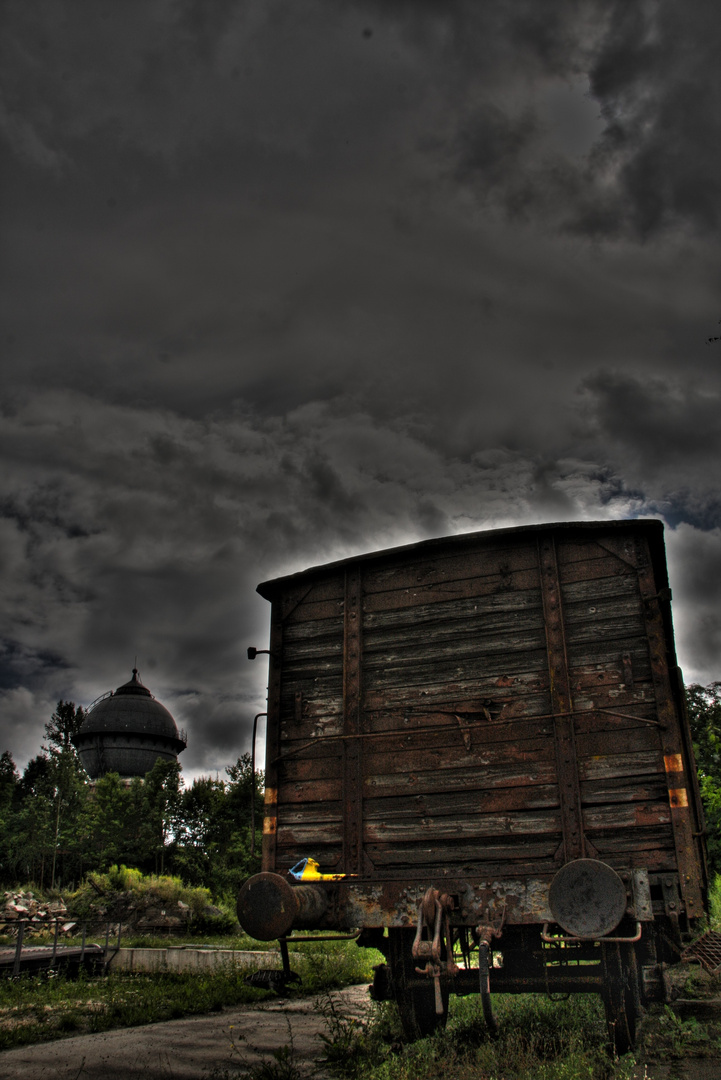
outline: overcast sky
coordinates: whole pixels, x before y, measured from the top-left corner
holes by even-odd
[[[720,332],[721,20],[714,0],[180,0],[7,0],[2,6],[2,427],[0,432],[2,641],[0,741],[21,767],[38,751],[44,724],[59,698],[85,704],[128,679],[136,657],[142,679],[188,731],[185,778],[221,770],[249,748],[253,714],[264,708],[267,664],[245,659],[247,646],[267,647],[269,605],[254,593],[259,581],[347,555],[462,531],[545,521],[653,516],[665,519],[679,656],[688,682],[721,679],[721,343],[705,343]]]

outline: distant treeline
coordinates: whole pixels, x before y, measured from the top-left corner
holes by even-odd
[[[62,700],[45,727],[45,739],[41,750],[20,776],[9,750],[0,755],[0,885],[7,887],[32,880],[43,889],[76,887],[89,871],[104,871],[114,864],[126,864],[147,873],[179,875],[187,884],[209,887],[215,897],[233,895],[247,876],[260,868],[259,854],[252,857],[250,832],[252,777],[250,757],[247,753],[225,769],[225,779],[200,778],[185,788],[178,763],[159,760],[142,782],[139,778],[126,785],[116,773],[110,773],[91,786],[71,740],[85,716],[82,709]],[[262,774],[256,776],[256,822],[263,826]]]

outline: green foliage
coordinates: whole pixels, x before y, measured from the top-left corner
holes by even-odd
[[[211,892],[203,887],[187,887],[179,877],[167,875],[145,875],[137,869],[114,865],[106,873],[90,872],[77,890],[65,898],[70,915],[78,920],[101,921],[106,915],[118,918],[120,913],[131,905],[133,910],[141,913],[148,908],[181,903],[189,909],[190,928],[195,930],[199,927],[204,930],[214,917],[206,912],[211,902]],[[216,922],[224,927],[227,933],[227,919],[215,915]]]
[[[709,865],[711,874],[721,872],[721,682],[715,682],[705,687],[695,684],[686,689],[687,707],[699,777],[699,783],[706,822]]]
[[[711,884],[709,892],[709,906],[710,924],[711,928],[717,931],[721,931],[721,874],[716,874]]]
[[[63,977],[31,976],[0,980],[0,1049],[57,1038],[59,1034],[79,1032],[88,1033],[173,1019],[187,1015],[218,1011],[224,1007],[263,1000],[268,994],[245,985],[243,970],[229,968],[208,973],[176,974],[172,973],[116,974],[101,978],[69,980]]]
[[[452,1000],[448,1028],[414,1044],[404,1046],[395,1007],[388,1002],[374,1008],[368,1023],[345,1017],[330,994],[318,1005],[326,1020],[328,1034],[322,1039],[324,1046],[323,1061],[337,1076],[360,1080],[434,1080],[440,1073],[458,1080],[511,1080],[620,1080],[630,1080],[635,1063],[630,1056],[612,1063],[607,1054],[605,1023],[600,999],[593,995],[573,995],[567,1002],[553,1002],[539,995],[494,997],[494,1007],[499,1019],[498,1038],[489,1037],[477,996]]]
[[[133,866],[145,875],[176,876],[194,887],[210,889],[222,907],[232,909],[241,883],[260,868],[260,834],[255,853],[251,856],[251,801],[255,799],[255,817],[260,827],[263,816],[263,778],[259,773],[254,778],[248,753],[226,768],[226,779],[197,778],[187,789],[183,784],[180,767],[176,761],[158,760],[145,778],[126,783],[116,773],[108,773],[91,786],[75,751],[74,738],[84,719],[83,710],[61,699],[46,726],[43,747],[19,777],[9,750],[0,755],[0,886],[11,888],[31,880],[41,888],[72,889],[90,872],[104,874],[113,866]],[[228,932],[236,925],[233,913],[207,914],[196,916],[207,932]]]

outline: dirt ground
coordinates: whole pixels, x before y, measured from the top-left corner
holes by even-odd
[[[212,1080],[212,1072],[221,1077],[226,1070],[229,1076],[258,1061],[270,1059],[273,1050],[293,1043],[294,1062],[316,1080],[328,1080],[329,1074],[315,1064],[323,1048],[318,1036],[328,1031],[312,997],[272,1001],[258,1005],[225,1009],[220,1013],[76,1037],[0,1052],[0,1079],[5,1080],[129,1080],[141,1076],[146,1080]],[[689,1060],[639,1065],[634,1074],[635,1080],[721,1080],[721,1060]],[[365,984],[336,992],[339,1008],[344,1015],[361,1017],[369,1005],[367,988]]]

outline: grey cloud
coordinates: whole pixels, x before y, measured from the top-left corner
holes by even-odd
[[[456,531],[556,518],[662,514],[675,525],[682,567],[718,526],[719,376],[702,342],[718,321],[714,243],[671,225],[713,220],[694,185],[706,183],[712,146],[694,157],[690,143],[710,120],[697,92],[710,55],[702,50],[697,79],[689,77],[690,47],[668,56],[674,21],[666,2],[636,25],[618,5],[573,2],[307,3],[98,2],[87,15],[76,4],[12,4],[4,44],[6,137],[3,310],[5,321],[0,448],[0,629],[10,749],[29,754],[57,698],[87,702],[124,681],[135,656],[149,687],[190,731],[185,769],[221,768],[248,746],[250,720],[264,702],[265,670],[244,660],[244,646],[266,644],[268,607],[254,592],[257,581],[354,553]],[[701,35],[705,6],[692,0],[687,40]],[[675,101],[697,110],[681,139]],[[698,645],[689,621],[679,639]],[[588,245],[589,234],[622,241]]]
[[[700,682],[704,684],[719,678],[719,665],[721,658],[721,543],[721,530],[717,527],[710,530],[702,530],[685,523],[666,533],[669,573],[674,595],[674,618],[677,640],[680,644],[681,660],[687,682]]]

